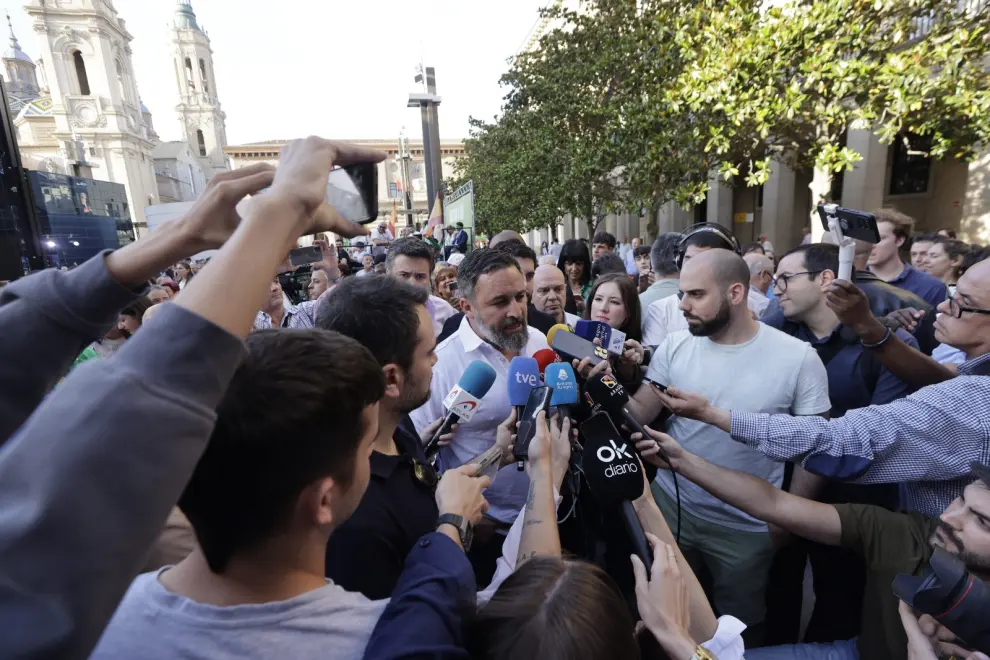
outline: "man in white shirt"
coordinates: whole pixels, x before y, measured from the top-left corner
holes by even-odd
[[[684,315],[679,293],[679,296],[669,296],[651,304],[648,308],[643,309],[643,346],[658,346],[670,333],[688,329],[689,325]],[[684,255],[680,268],[684,268],[691,259],[705,251],[715,248],[729,249],[732,247],[717,232],[697,232],[687,238],[684,245]]]
[[[431,293],[428,299],[426,306],[432,320],[435,337],[439,335],[445,322],[456,313],[453,307],[444,300],[432,294],[431,274],[434,264],[432,252],[427,244],[416,238],[410,237],[397,240],[390,248],[386,260],[386,268],[389,275],[405,281],[413,285],[424,289]]]
[[[757,318],[761,317],[769,304],[768,292],[773,280],[774,265],[770,258],[757,252],[751,252],[743,257],[751,272],[748,306],[756,314]]]
[[[489,449],[495,442],[497,428],[511,413],[507,392],[507,377],[511,358],[518,356],[531,356],[539,350],[549,348],[544,334],[527,325],[527,283],[516,260],[504,252],[489,248],[472,251],[462,262],[458,274],[458,289],[465,315],[456,333],[440,343],[436,349],[437,361],[433,371],[430,401],[409,415],[419,432],[444,415],[443,400],[473,360],[479,360],[491,365],[496,373],[496,380],[469,422],[461,423],[450,445],[440,450],[439,459],[444,469],[460,466]],[[487,516],[503,534],[526,502],[528,484],[526,473],[511,465],[500,470],[486,494],[490,507]],[[498,552],[490,552],[493,567]],[[496,535],[492,540],[501,544],[503,537]]]
[[[827,372],[813,347],[755,320],[747,304],[750,270],[741,257],[725,249],[712,249],[694,256],[682,269],[680,283],[683,299],[681,304],[690,328],[670,334],[652,356],[646,379],[652,383],[703,392],[707,398],[733,402],[741,410],[802,415],[826,415],[830,409]],[[682,513],[680,546],[686,555],[704,563],[713,576],[713,597],[717,611],[735,616],[754,629],[764,620],[764,597],[773,550],[767,525],[682,480],[679,485]],[[669,419],[667,432],[690,451],[714,463],[757,476],[780,488],[785,467],[748,448],[738,451],[728,434],[705,424],[678,416]],[[643,424],[651,423],[664,409],[652,385],[644,384],[628,404],[630,412]],[[676,522],[675,486],[669,473],[660,470],[653,486],[654,494],[672,527]],[[820,486],[821,480],[796,467],[790,491],[808,497]]]
[[[373,244],[377,246],[386,246],[394,240],[394,237],[391,231],[384,222],[380,222],[376,228],[376,232],[372,237]]]
[[[564,311],[566,295],[566,282],[562,271],[554,265],[541,265],[536,268],[533,281],[533,290],[532,303],[537,310],[553,317],[557,324],[565,324],[573,328],[580,317]]]

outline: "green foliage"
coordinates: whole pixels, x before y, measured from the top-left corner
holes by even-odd
[[[886,143],[907,132],[924,137],[934,157],[972,158],[979,143],[990,143],[990,86],[984,63],[990,53],[990,3],[969,2],[962,11],[958,0],[798,0],[763,10],[763,0],[612,0],[583,3],[577,12],[555,7],[543,12],[560,27],[543,36],[535,50],[516,57],[501,82],[509,88],[501,116],[491,123],[474,121],[458,177],[475,181],[478,222],[491,233],[508,227],[522,231],[551,224],[566,213],[588,220],[590,233],[606,212],[658,207],[671,199],[685,205],[703,201],[712,173],[727,182],[756,186],[768,181],[774,159],[796,168],[819,167],[830,173],[851,169],[861,156],[843,144],[849,127],[873,127]]]

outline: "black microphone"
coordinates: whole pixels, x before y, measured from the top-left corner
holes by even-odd
[[[581,425],[580,430],[584,437],[583,470],[591,489],[604,508],[617,508],[628,533],[634,551],[646,567],[647,575],[651,574],[653,555],[641,524],[631,503],[642,495],[644,490],[642,468],[627,440],[623,439],[606,413],[599,411]]]
[[[585,394],[590,401],[597,405],[613,420],[624,423],[634,432],[642,433],[643,440],[651,438],[645,429],[627,408],[629,397],[620,383],[612,376],[608,374],[602,374],[587,381],[585,385]],[[667,464],[673,480],[677,505],[677,527],[675,537],[679,543],[681,527],[681,509],[678,477],[665,453],[661,449],[657,456]],[[649,476],[656,476],[652,472]],[[644,380],[644,386],[648,386]]]

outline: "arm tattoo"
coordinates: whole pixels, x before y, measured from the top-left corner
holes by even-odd
[[[529,490],[525,507],[525,512],[532,512],[534,508],[535,504],[535,484],[531,481],[529,486]]]

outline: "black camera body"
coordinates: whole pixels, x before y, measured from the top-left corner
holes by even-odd
[[[970,572],[960,558],[942,548],[936,548],[929,561],[930,569],[922,577],[900,574],[894,579],[892,587],[895,596],[919,611],[932,617],[972,649],[985,653],[990,653],[990,586]]]

